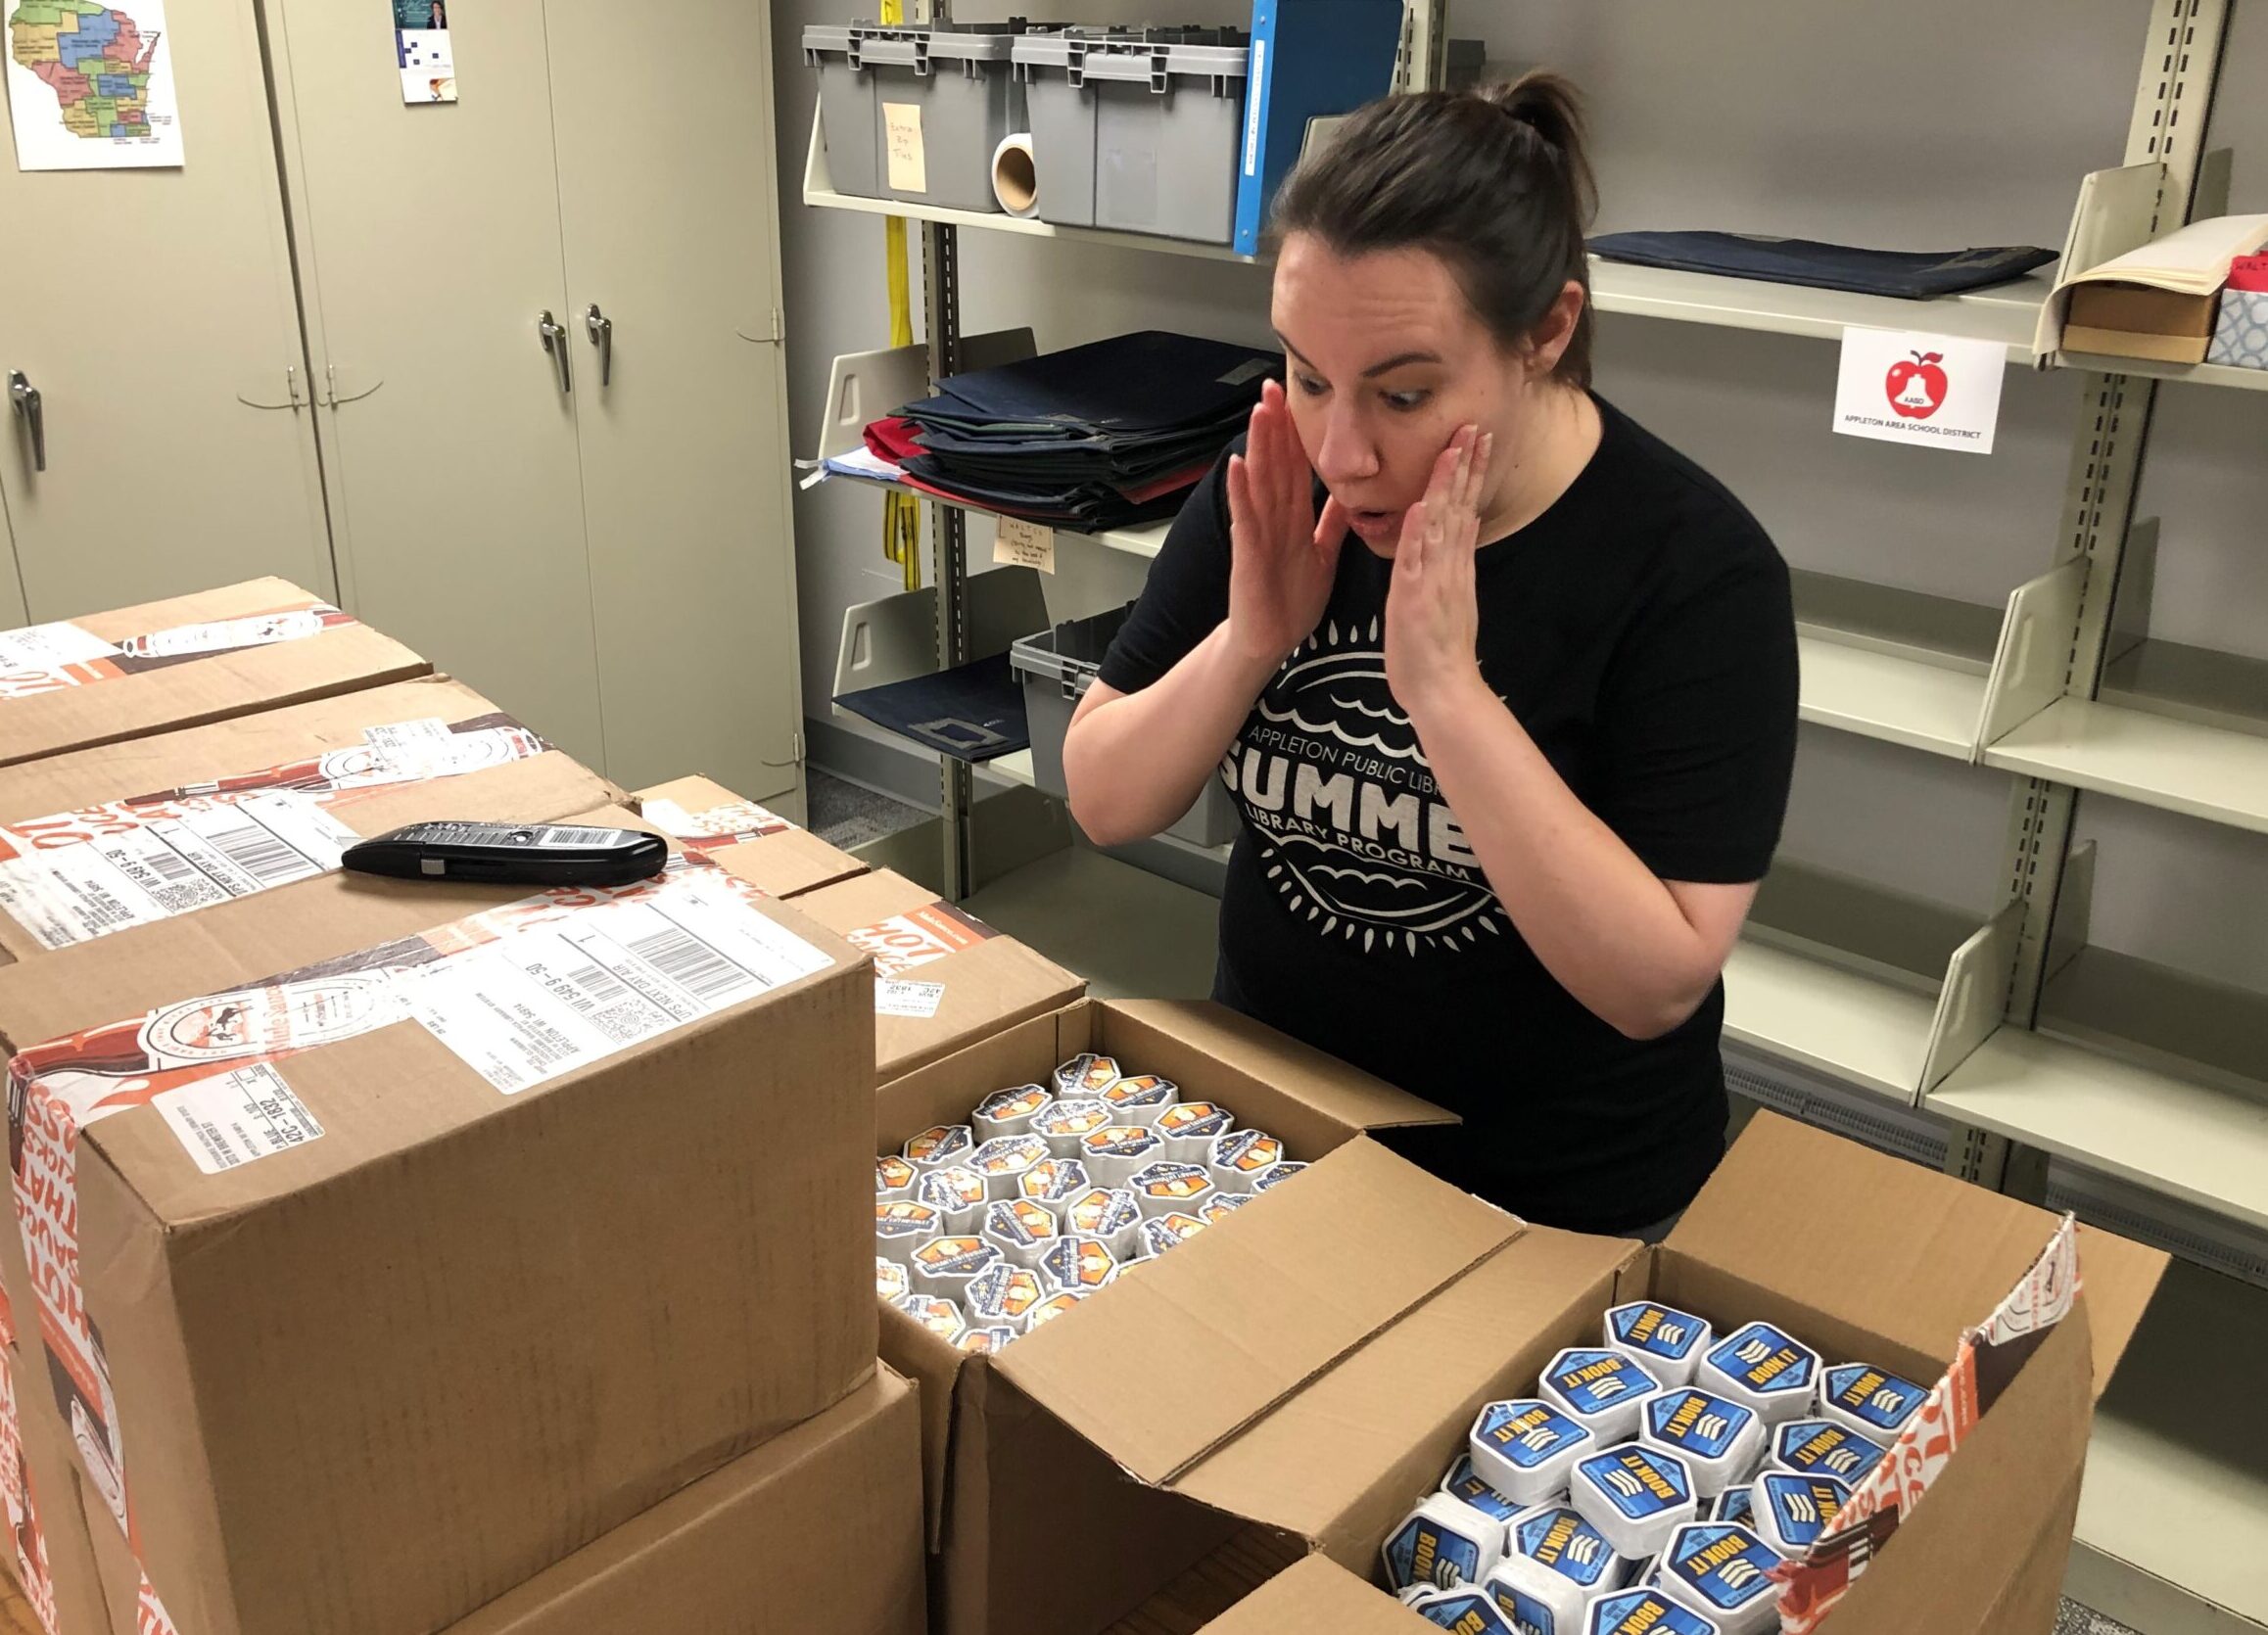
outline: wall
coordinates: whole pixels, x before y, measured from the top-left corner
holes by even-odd
[[[1451,6],[1451,34],[1486,39],[1496,68],[1548,64],[1572,74],[1589,95],[1602,198],[1599,229],[1711,226],[1905,249],[2061,241],[2082,173],[2121,162],[2149,10],[2142,0],[2033,0],[1985,8],[1961,0],[1913,0],[1899,7],[1580,0],[1464,0]],[[2076,374],[2008,373],[1996,452],[1983,458],[1906,449],[1830,435],[1836,349],[1821,342],[1607,314],[1600,327],[1599,389],[1719,475],[1758,513],[1795,566],[1995,605],[2059,554],[2057,520],[2081,387]],[[1792,855],[1987,914],[1996,904],[2010,779],[1892,746],[1807,726],[1785,848]],[[2165,519],[2152,634],[2268,658],[2268,552],[2259,549],[2257,458],[2268,424],[2268,394],[2166,389],[2142,503]],[[2081,829],[2103,845],[2095,935],[2111,946],[2268,986],[2268,842],[2099,799],[2084,803]],[[966,330],[1030,323],[1046,349],[1145,325],[1266,343],[1266,271],[964,233]],[[830,350],[880,344],[879,225],[808,211],[785,234],[796,425],[814,420]],[[879,510],[870,495],[822,490],[801,500],[799,548],[809,696],[825,698],[841,605],[890,587],[872,559]],[[2268,210],[2268,105],[2226,93],[2214,139],[2239,145],[2234,209]],[[1077,612],[1134,593],[1142,565],[1097,550],[1067,565],[1059,599]],[[2268,20],[2239,7],[2223,86],[2257,85],[2268,63]],[[799,187],[812,98],[806,70],[782,62],[783,150]],[[782,5],[783,51],[820,5]],[[1233,6],[1174,9],[1207,21],[1237,20]],[[1139,22],[1138,6],[1087,6],[1086,13]],[[2217,891],[2247,911],[2214,915]]]

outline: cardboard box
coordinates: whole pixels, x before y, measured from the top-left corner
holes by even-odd
[[[0,1409],[0,1454],[13,1454],[16,1468],[0,1477],[11,1489],[12,1536],[0,1549],[9,1559],[11,1582],[20,1585],[31,1628],[53,1629],[56,1635],[101,1635],[110,1622],[104,1589],[79,1500],[73,1452],[62,1440],[52,1415],[17,1413],[15,1392],[39,1381],[24,1372],[26,1356],[19,1343],[0,1344],[0,1368],[8,1377],[0,1384],[7,1397]],[[45,1363],[33,1334],[30,1361],[35,1368]]]
[[[945,1635],[1089,1635],[1136,1607],[1236,1525],[1207,1493],[1187,1494],[1169,1479],[1443,1285],[1523,1236],[1520,1222],[1431,1178],[1362,1136],[1367,1130],[1450,1121],[1445,1112],[1210,1004],[1089,1001],[1016,1026],[880,1089],[877,1133],[886,1151],[932,1123],[958,1121],[990,1090],[1045,1078],[1056,1064],[1090,1049],[1177,1081],[1185,1097],[1218,1100],[1313,1167],[996,1356],[970,1359],[893,1309],[881,1313],[885,1359],[922,1383],[933,1561],[933,1624]],[[1064,1516],[1105,1549],[1046,1548]],[[1270,1486],[1299,1487],[1313,1451],[1263,1474]],[[1603,1242],[1585,1252],[1608,1268],[1634,1251]],[[1121,1465],[1154,1479],[1151,1486],[1125,1479]]]
[[[64,1290],[73,1196],[79,1287],[108,1364],[143,1565],[184,1635],[294,1635],[443,1628],[783,1428],[835,1403],[873,1373],[875,1336],[868,1238],[873,1137],[869,962],[809,921],[695,864],[745,936],[823,968],[698,1019],[510,1096],[469,1064],[484,1016],[467,993],[521,994],[494,972],[507,949],[488,931],[536,934],[527,911],[419,934],[518,897],[509,890],[330,876],[0,971],[0,1029],[13,1049],[157,1011],[260,1033],[278,1013],[255,989],[265,977],[354,956],[289,992],[293,1021],[320,1031],[254,1081],[287,1128],[303,1105],[321,1134],[212,1175],[138,1082],[81,1078],[75,1093],[134,1100],[59,1150],[49,1096],[18,1097],[17,1202],[41,1246],[46,1290]],[[413,990],[439,1022],[401,1019],[371,992],[402,952],[362,954],[399,937],[464,961]],[[50,1369],[40,1409],[105,1446],[77,1325],[56,1321],[73,1367]],[[41,1336],[24,1235],[0,1233],[0,1267],[27,1345]],[[117,1055],[145,1062],[215,1039],[163,1019],[119,1030]],[[96,1463],[82,1460],[86,1508],[118,1539]],[[213,1042],[200,1065],[244,1068],[245,1058]],[[209,1110],[193,1122],[200,1143],[231,1121]],[[176,1004],[193,995],[230,995],[227,1007]],[[602,808],[590,821],[636,824],[630,813]],[[655,961],[700,976],[657,942]]]
[[[876,1008],[876,1079],[885,1083],[1023,1020],[1045,1015],[1084,995],[1084,980],[894,872],[879,870],[803,895],[795,901],[802,911],[874,957],[878,994],[889,982],[908,984],[894,1009]]]
[[[2202,362],[2212,336],[2219,305],[2218,292],[2198,297],[2136,284],[2091,283],[2071,288],[2061,346],[2067,350],[2184,363]]]
[[[114,936],[196,906],[182,897],[184,879],[210,898],[282,888],[321,869],[341,839],[378,834],[406,823],[437,818],[508,821],[552,819],[619,800],[617,787],[554,749],[459,681],[427,677],[0,768],[0,963],[44,956],[94,936],[89,924],[110,924]],[[391,760],[372,743],[402,743]],[[125,857],[129,868],[115,866],[105,854]],[[69,845],[101,836],[104,847]],[[224,900],[194,911],[235,907]]]
[[[410,650],[281,579],[265,579],[0,635],[0,766],[419,677],[432,668]]]
[[[867,864],[805,829],[703,776],[688,776],[638,792],[631,802],[654,827],[689,849],[713,851],[734,872],[774,896],[787,900],[868,872]]]
[[[918,1403],[914,1386],[885,1369],[851,1398],[727,1466],[449,1629],[449,1635],[923,1635]]]
[[[1408,1635],[1433,1627],[1370,1585],[1384,1538],[1453,1461],[1482,1403],[1530,1393],[1537,1370],[1562,1344],[1596,1341],[1605,1305],[1651,1296],[1725,1326],[1768,1320],[1836,1362],[1864,1359],[1926,1383],[1942,1376],[1961,1331],[1984,1321],[2033,1262],[2057,1224],[2045,1212],[1766,1113],[1754,1122],[1665,1244],[1650,1250],[1630,1243],[1613,1275],[1571,1305],[1563,1297],[1585,1274],[1580,1246],[1609,1242],[1532,1231],[1517,1246],[1533,1254],[1552,1238],[1568,1260],[1525,1298],[1484,1287],[1510,1269],[1505,1256],[1482,1266],[1177,1480],[1181,1489],[1303,1533],[1318,1554],[1206,1627],[1206,1635]],[[2086,1292],[1992,1406],[1825,1622],[1834,1635],[2046,1635],[2055,1622],[2096,1397],[2106,1383],[2166,1262],[2162,1254],[2082,1227],[2080,1250]]]

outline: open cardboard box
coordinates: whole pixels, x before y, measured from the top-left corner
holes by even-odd
[[[993,1357],[970,1358],[892,1308],[882,1310],[884,1358],[922,1383],[936,1626],[945,1635],[1087,1635],[1133,1609],[1275,1496],[1300,1527],[1315,1517],[1303,1499],[1323,1448],[1281,1444],[1267,1431],[1280,1405],[1390,1349],[1381,1337],[1443,1287],[1473,1286],[1522,1309],[1531,1294],[1578,1307],[1547,1332],[1574,1331],[1634,1248],[1608,1240],[1539,1233],[1431,1177],[1365,1138],[1365,1131],[1449,1121],[1452,1115],[1218,1006],[1201,1004],[1087,1001],[1017,1026],[880,1089],[876,1132],[885,1151],[933,1123],[958,1122],[991,1090],[1045,1079],[1057,1064],[1088,1050],[1176,1081],[1185,1098],[1219,1100],[1247,1126],[1273,1132],[1310,1169]],[[1060,1529],[1068,1519],[1097,1549],[1065,1549]]]
[[[471,688],[447,677],[427,677],[0,768],[0,858],[17,860],[0,891],[0,964],[36,958],[87,941],[90,918],[117,926],[108,936],[131,935],[179,909],[178,886],[161,867],[189,874],[191,853],[220,851],[210,841],[181,836],[181,853],[150,839],[133,846],[124,870],[107,862],[132,827],[191,825],[226,843],[222,856],[239,864],[234,891],[267,879],[286,890],[318,867],[289,842],[320,850],[309,834],[323,819],[225,813],[219,802],[275,802],[279,796],[316,805],[336,827],[367,838],[423,819],[544,822],[623,799],[617,786],[545,743]],[[366,733],[436,722],[449,729],[460,757],[447,774],[412,778],[385,770]],[[193,911],[236,911],[244,897]],[[21,871],[34,865],[47,877],[25,881]],[[68,843],[101,839],[102,848]]]
[[[890,870],[877,870],[798,896],[797,909],[874,958],[876,982],[875,1051],[877,1084],[885,1084],[1016,1023],[1047,1014],[1082,997],[1085,980],[938,898],[935,892]],[[725,855],[736,858],[747,848],[732,848]]]
[[[693,774],[637,792],[630,800],[649,824],[689,850],[732,849],[734,872],[774,896],[786,900],[868,873],[867,864],[809,831],[703,776]]]
[[[41,651],[58,661],[36,672],[13,669],[0,689],[0,766],[426,675],[433,667],[403,645],[342,614],[288,581],[271,578],[77,618],[62,625],[34,627]],[[262,631],[231,623],[281,615]]]
[[[865,1238],[873,1134],[870,961],[782,904],[755,900],[752,935],[782,955],[775,986],[508,1095],[427,1026],[356,997],[383,967],[417,968],[425,949],[470,951],[416,992],[460,1003],[448,1015],[514,1014],[519,994],[463,917],[526,900],[528,889],[331,874],[0,970],[0,1037],[15,1051],[95,1029],[66,1072],[130,1074],[165,1046],[211,1046],[210,1063],[240,1062],[238,1015],[276,1025],[250,990],[280,973],[326,967],[293,989],[294,1050],[266,1067],[311,1115],[317,1135],[212,1174],[160,1105],[134,1104],[64,1141],[28,1098],[17,1204],[34,1223],[46,1271],[73,1262],[120,1429],[142,1560],[180,1629],[214,1635],[301,1635],[313,1628],[440,1629],[860,1385],[874,1371],[874,1322]],[[50,1368],[23,1233],[0,1233],[0,1266],[19,1336],[19,1410],[70,1447],[73,1422],[100,1433],[73,1370]],[[77,1482],[83,1525],[115,1564],[123,1534],[92,1475]],[[131,1560],[108,1577],[113,1620],[134,1627]],[[661,932],[654,958],[706,980],[716,972]],[[133,1096],[150,1080],[112,1077],[72,1094]],[[638,827],[634,814],[608,806],[583,820]],[[210,1032],[139,1021],[162,1008]],[[43,1490],[43,1519],[65,1524]]]
[[[1653,1250],[1626,1243],[1614,1273],[1571,1306],[1566,1298],[1585,1269],[1573,1245],[1605,1241],[1532,1231],[1522,1247],[1557,1238],[1574,1258],[1563,1277],[1519,1298],[1485,1293],[1507,1257],[1484,1264],[1179,1478],[1177,1487],[1304,1534],[1316,1553],[1206,1626],[1206,1635],[1413,1635],[1433,1627],[1372,1585],[1384,1537],[1453,1463],[1482,1403],[1531,1393],[1539,1367],[1565,1343],[1597,1343],[1605,1306],[1651,1296],[1727,1328],[1762,1318],[1837,1362],[1865,1359],[1927,1383],[1942,1376],[1961,1331],[1984,1321],[2029,1267],[2056,1226],[2050,1214],[1765,1112],[1756,1118],[1666,1243]],[[1989,1411],[1822,1625],[1834,1635],[2045,1635],[2055,1622],[2093,1413],[2166,1262],[2164,1254],[2081,1227],[2079,1250],[2085,1293]],[[1088,1418],[1089,1433],[1121,1447],[1106,1419]],[[1226,1478],[1240,1465],[1253,1475],[1233,1488]]]

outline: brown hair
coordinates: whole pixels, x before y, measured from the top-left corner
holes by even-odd
[[[1525,345],[1569,280],[1583,285],[1585,305],[1554,374],[1575,386],[1588,387],[1591,372],[1592,323],[1584,232],[1596,204],[1580,98],[1568,79],[1536,70],[1515,81],[1475,93],[1426,92],[1388,97],[1353,113],[1326,148],[1294,170],[1273,201],[1269,231],[1275,244],[1293,232],[1312,233],[1342,256],[1416,247],[1435,253],[1452,269],[1474,310],[1504,349]]]

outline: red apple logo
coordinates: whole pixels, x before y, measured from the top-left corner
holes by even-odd
[[[1890,406],[1900,417],[1925,419],[1942,405],[1949,388],[1948,376],[1941,366],[1944,354],[1914,352],[1891,366],[1886,376],[1885,391]]]

